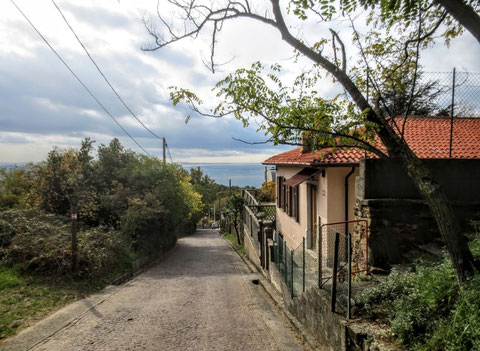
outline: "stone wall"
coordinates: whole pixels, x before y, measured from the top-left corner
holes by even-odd
[[[356,195],[355,216],[359,219],[367,219],[369,226],[369,263],[377,267],[387,268],[391,264],[407,261],[412,257],[409,253],[420,250],[420,245],[436,241],[440,242],[440,238],[435,220],[412,181],[406,174],[399,162],[390,160],[369,159],[360,161],[360,173],[356,180]],[[442,187],[464,230],[469,231],[469,221],[480,215],[480,160],[423,160]],[[360,244],[353,247],[365,247],[364,242],[367,238],[362,238]],[[362,252],[354,252],[354,255],[362,255]]]
[[[330,300],[329,296],[325,290],[321,290],[317,288],[312,288],[294,299],[286,300],[287,310],[297,318],[304,327],[306,331],[315,337],[318,344],[331,351],[348,350],[346,337],[347,333],[345,320],[341,315],[330,312]]]
[[[255,265],[260,272],[264,271],[263,270],[261,266],[259,250],[258,242],[255,239],[255,237],[251,237],[248,232],[249,231],[244,231],[244,236],[243,236],[246,255],[251,262]]]

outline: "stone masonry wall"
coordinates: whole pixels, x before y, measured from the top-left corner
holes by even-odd
[[[430,211],[411,181],[397,162],[389,160],[362,160],[360,164],[360,173],[356,180],[356,194],[355,215],[357,219],[367,219],[369,227],[369,264],[376,267],[387,268],[391,264],[399,263],[410,259],[409,252],[419,249],[418,245],[424,244],[436,241],[441,242],[436,223]],[[427,165],[444,190],[459,221],[465,231],[469,230],[469,220],[480,217],[480,160],[425,160]],[[354,256],[364,257],[365,237],[358,238],[359,243],[354,243]]]

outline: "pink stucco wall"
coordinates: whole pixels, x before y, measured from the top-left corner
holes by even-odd
[[[317,216],[319,216],[322,224],[343,221],[345,217],[344,204],[345,200],[344,189],[345,176],[350,172],[351,167],[330,167],[325,169],[325,177],[321,177],[318,173],[315,177],[317,186]],[[277,208],[277,230],[283,234],[288,246],[292,249],[301,244],[304,237],[306,238],[309,230],[308,225],[309,218],[307,198],[308,199],[307,185],[305,182],[299,185],[299,223],[289,216],[281,209]],[[356,166],[355,172],[349,177],[349,220],[354,219],[355,189],[355,179],[359,172]],[[277,176],[282,176],[287,180],[304,168],[300,166],[277,166]]]

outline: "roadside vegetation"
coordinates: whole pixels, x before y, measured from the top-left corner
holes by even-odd
[[[228,200],[232,194],[241,194],[241,188],[237,186],[229,186],[221,184],[217,184],[211,177],[204,173],[200,167],[195,168],[191,168],[189,172],[190,181],[195,191],[200,194],[204,210],[204,215],[203,217],[205,226],[210,226],[213,222],[213,210],[215,205],[215,212],[217,219],[223,214],[225,215],[228,208]]]
[[[148,257],[152,259],[174,245],[178,235],[192,233],[205,210],[201,197],[192,184],[190,174],[177,164],[164,164],[156,158],[146,157],[124,148],[116,138],[107,145],[100,145],[94,154],[94,142],[86,138],[79,149],[53,149],[44,162],[23,167],[0,171],[0,339],[13,334],[32,321],[71,301],[100,289],[121,275],[131,272],[131,263],[136,259]],[[73,250],[71,213],[77,213],[77,234],[78,250]],[[73,265],[75,255],[77,264]]]
[[[223,234],[224,238],[231,242],[237,251],[243,255],[245,255],[246,254],[245,249],[243,244],[239,245],[237,241],[237,236],[227,232]]]
[[[423,351],[437,351],[480,350],[480,278],[478,274],[459,287],[453,266],[446,253],[444,258],[436,260],[420,260],[410,267],[410,271],[404,272],[393,270],[386,280],[375,286],[364,291],[360,298],[359,304],[362,312],[372,320],[386,322],[390,327],[391,335],[408,350]],[[480,259],[480,233],[476,233],[470,242],[470,247],[475,258]]]

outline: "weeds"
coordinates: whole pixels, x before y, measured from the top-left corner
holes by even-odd
[[[233,244],[237,251],[244,255],[246,254],[245,249],[243,243],[242,245],[238,245],[237,241],[237,237],[234,235],[229,233],[225,233],[223,234],[224,238],[225,238]]]
[[[387,279],[376,286],[365,291],[359,298],[359,303],[364,313],[373,319],[381,319],[389,322],[392,334],[408,349],[417,351],[480,350],[480,278],[478,274],[471,280],[459,288],[451,262],[447,257],[440,261],[420,261],[415,264],[411,272],[401,273],[394,270]],[[472,251],[477,258],[480,254],[480,239],[476,238],[471,243]]]

